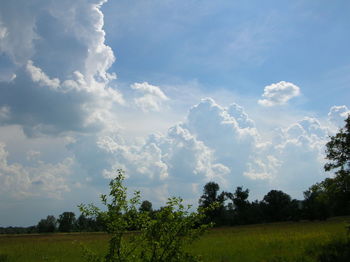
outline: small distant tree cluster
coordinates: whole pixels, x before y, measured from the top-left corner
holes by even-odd
[[[57,223],[58,223],[55,217],[50,215],[45,219],[41,219],[37,225],[37,231],[40,233],[51,233],[57,231]]]
[[[0,234],[25,234],[44,233],[67,232],[105,232],[106,228],[103,222],[100,217],[87,217],[82,213],[76,220],[76,215],[72,212],[64,212],[56,219],[54,215],[50,215],[45,218],[40,220],[35,226],[23,227],[0,227]]]
[[[0,227],[0,234],[30,234],[37,233],[37,228],[36,226],[22,227],[16,227],[10,226],[8,227]]]
[[[301,208],[300,201],[293,199],[287,194],[278,190],[272,190],[265,195],[262,201],[257,201],[251,202],[248,200],[249,194],[249,189],[243,189],[243,187],[237,187],[233,193],[224,191],[219,193],[220,186],[214,182],[209,182],[204,186],[203,193],[199,200],[199,206],[203,208],[212,205],[213,203],[217,203],[216,208],[207,212],[206,216],[207,222],[213,222],[216,226],[229,225],[237,225],[257,223],[268,222],[272,222],[292,220],[299,220],[301,217]]]

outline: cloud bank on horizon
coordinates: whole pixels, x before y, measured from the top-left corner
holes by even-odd
[[[141,189],[146,198],[158,203],[171,195],[178,195],[195,204],[204,184],[209,181],[217,181],[226,191],[242,185],[249,188],[255,197],[260,197],[272,188],[281,189],[295,197],[301,197],[302,191],[312,184],[327,177],[323,170],[324,158],[324,146],[330,135],[339,127],[350,112],[346,105],[335,105],[329,109],[328,116],[314,117],[312,112],[300,118],[300,112],[287,105],[292,99],[297,101],[304,87],[285,81],[271,83],[259,92],[263,92],[261,99],[255,99],[244,106],[233,101],[225,106],[203,91],[203,98],[198,97],[185,115],[179,115],[178,119],[184,119],[168,125],[168,130],[144,134],[140,137],[131,136],[122,116],[128,111],[135,129],[141,129],[145,119],[153,119],[149,124],[166,120],[182,111],[180,98],[161,85],[149,83],[148,79],[137,81],[123,88],[112,71],[115,58],[113,48],[105,43],[109,33],[104,30],[104,15],[101,10],[104,0],[74,1],[3,1],[0,15],[0,182],[3,186],[0,190],[0,196],[12,203],[23,200],[36,201],[39,197],[48,201],[61,201],[67,210],[76,204],[69,201],[72,194],[78,200],[82,191],[101,192],[119,167],[126,171],[129,187]],[[271,124],[271,120],[282,107],[286,107],[294,122]],[[6,225],[14,221],[22,225],[39,219],[32,213],[27,221],[11,220],[0,215],[0,224]],[[16,207],[0,203],[0,209],[11,213]],[[267,118],[265,128],[260,128],[260,118]],[[261,115],[248,113],[251,108],[261,111]]]

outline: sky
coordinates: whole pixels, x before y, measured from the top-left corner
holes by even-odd
[[[210,181],[218,182],[221,190],[233,192],[238,185],[250,189],[250,200],[261,199],[271,189],[283,190],[294,198],[303,199],[303,190],[333,174],[324,172],[325,156],[325,144],[344,124],[344,120],[350,112],[350,34],[350,2],[345,0],[329,1],[297,1],[165,0],[68,0],[56,1],[34,0],[1,0],[0,16],[0,226],[31,226],[48,215],[58,215],[65,211],[78,212],[77,205],[81,203],[99,203],[99,194],[108,192],[108,183],[115,175],[118,168],[126,171],[126,184],[130,190],[141,190],[142,199],[150,200],[156,208],[161,206],[169,196],[182,196],[187,203],[196,205],[205,184]]]

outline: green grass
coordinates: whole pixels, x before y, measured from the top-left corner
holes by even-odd
[[[24,261],[28,262],[35,261],[85,261],[81,258],[82,252],[81,243],[96,251],[101,253],[101,254],[107,250],[108,235],[104,233],[78,233],[64,234],[58,233],[56,234],[14,235],[0,236],[0,254],[4,254],[8,255],[8,261]]]
[[[301,261],[300,257],[304,256],[306,250],[328,242],[337,237],[345,237],[345,226],[349,218],[337,218],[322,222],[277,223],[212,229],[190,247],[188,247],[193,253],[202,255],[204,261],[237,261],[242,262],[247,261],[251,262],[258,261]],[[84,261],[81,256],[82,252],[81,244],[88,246],[93,250],[102,254],[106,251],[108,238],[107,234],[99,233],[73,233],[71,234],[20,235],[12,235],[0,236],[0,262],[15,261]]]
[[[338,237],[345,237],[345,232],[346,218],[338,218],[323,222],[278,223],[214,229],[209,233],[193,245],[194,252],[202,255],[204,261],[286,261],[296,261],[305,256],[305,252]]]

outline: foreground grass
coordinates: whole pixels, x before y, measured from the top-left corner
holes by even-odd
[[[321,222],[277,223],[212,229],[189,248],[193,253],[202,255],[204,261],[237,261],[241,262],[245,261],[249,262],[258,261],[301,261],[300,258],[304,256],[306,251],[328,242],[337,237],[345,237],[345,226],[350,218],[336,218]],[[81,258],[82,252],[81,244],[85,245],[97,252],[102,254],[106,251],[108,239],[108,235],[101,233],[74,233],[70,234],[20,235],[14,235],[0,236],[0,262],[2,253],[8,257],[5,261],[85,261]]]

